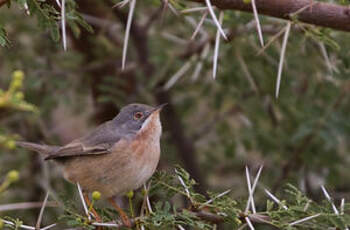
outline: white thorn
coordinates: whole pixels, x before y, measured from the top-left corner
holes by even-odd
[[[56,226],[58,224],[56,223],[49,225],[39,230],[47,230],[51,228]]]
[[[334,212],[336,215],[339,215],[339,212],[333,202],[332,199],[324,186],[322,184],[321,188],[325,196],[329,202],[330,202]]]
[[[264,189],[267,194],[271,199],[277,203],[277,204],[282,205],[282,207],[286,210],[288,209],[286,205],[282,204],[280,200],[271,193],[266,189]]]
[[[216,35],[215,45],[214,49],[213,62],[213,77],[215,80],[216,76],[217,70],[217,65],[219,53],[220,39],[220,32],[219,27],[218,27]],[[220,26],[223,20],[224,14],[224,13],[225,12],[221,11],[219,17],[219,22]]]
[[[333,68],[330,61],[326,48],[324,44],[325,43],[319,42],[318,43],[318,44],[320,47],[321,52],[325,60],[325,62],[329,72],[330,72],[331,76],[333,73]]]
[[[91,224],[95,226],[112,227],[120,227],[120,225],[115,223],[101,223],[95,222]]]
[[[210,14],[211,14],[213,20],[216,25],[218,30],[219,30],[221,35],[223,36],[226,41],[227,39],[227,38],[221,26],[221,22],[220,24],[215,14],[212,6],[210,0],[205,0]]]
[[[112,6],[112,8],[117,8],[115,7],[122,8],[126,5],[126,4],[130,2],[130,0],[124,0]]]
[[[77,183],[77,186],[80,198],[83,205],[84,210],[86,215],[87,215],[88,219],[91,220],[91,217],[88,210],[87,206],[85,202],[81,188],[79,183]]]
[[[253,197],[251,183],[250,179],[250,175],[248,166],[246,166],[245,168],[246,173],[246,177],[248,189],[249,197],[247,202],[247,206],[248,208],[250,203],[252,208],[253,213],[256,213],[255,205]]]
[[[61,4],[59,0],[56,0],[56,4],[61,8]]]
[[[149,189],[149,185],[148,188],[144,183],[144,189],[146,193],[146,201],[147,207],[150,213],[154,213],[153,212],[149,198],[148,193]]]
[[[253,194],[254,194],[257,184],[263,168],[263,166],[262,164],[259,168],[259,169],[253,183],[251,190],[251,197],[249,193],[249,195],[248,202],[247,200],[247,205],[245,211],[245,213],[247,213],[249,209],[250,203],[252,203],[253,205],[254,199]],[[253,213],[256,213],[255,207],[254,205]],[[248,172],[249,174],[249,171]]]
[[[211,199],[200,205],[199,208],[200,209],[205,206],[211,203],[215,200],[227,194],[232,190],[230,189],[223,192],[224,193],[219,194]]]
[[[311,202],[311,200],[308,200],[305,206],[304,207],[303,211],[306,212],[309,207],[309,206]]]
[[[31,230],[35,230],[36,228],[31,226],[25,225],[23,225],[23,224],[19,226],[19,228]],[[15,224],[9,221],[5,220],[2,219],[2,221],[6,224],[10,225],[15,226]]]
[[[65,12],[65,0],[62,0],[61,5],[61,22],[62,32],[62,36],[63,48],[65,52],[67,49],[66,31]]]
[[[251,0],[251,2],[253,10],[254,15],[256,22],[258,34],[261,46],[264,47],[264,42],[263,38],[262,31],[259,18],[255,2],[255,0]]]
[[[46,193],[41,209],[40,208],[40,212],[37,220],[36,227],[36,228],[40,229],[40,227],[42,220],[43,214],[48,200],[49,194],[49,192]]]
[[[189,191],[186,185],[181,177],[182,176],[177,175],[178,178],[181,184],[184,188],[189,199],[190,198],[191,198]],[[178,172],[175,168],[175,171],[178,175]]]
[[[125,34],[124,41],[123,49],[122,64],[122,70],[126,69],[125,68],[126,59],[128,43],[129,39],[130,32],[133,16],[136,3],[136,0],[131,0],[129,8],[129,12],[127,21]]]
[[[318,214],[317,214],[307,217],[301,219],[293,222],[288,225],[291,226],[304,222],[317,217],[321,215],[320,213]]]
[[[342,198],[341,201],[340,210],[340,214],[343,215],[344,213],[345,202],[345,198]]]
[[[169,90],[180,78],[181,77],[188,71],[191,66],[191,60],[189,60],[174,74],[164,86],[163,90]]]
[[[203,11],[205,11],[209,8],[207,7],[193,7],[195,8],[191,8],[183,10],[180,12],[183,14],[194,12]]]
[[[282,46],[280,58],[279,65],[278,73],[277,78],[276,90],[275,94],[276,98],[278,98],[280,85],[281,79],[281,77],[283,66],[285,55],[286,48],[288,39],[291,26],[291,22],[288,22],[285,33]]]
[[[255,230],[255,229],[250,220],[248,217],[245,217],[245,219],[248,225],[251,230]]]
[[[205,11],[202,16],[194,32],[191,37],[191,40],[193,40],[200,30],[201,27],[208,14],[208,11]]]

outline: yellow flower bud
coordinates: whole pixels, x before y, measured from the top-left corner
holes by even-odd
[[[7,148],[11,150],[15,148],[16,146],[16,144],[14,140],[9,140],[5,142],[6,149]]]
[[[235,221],[238,225],[242,224],[242,221],[240,219],[236,218],[234,219]]]
[[[18,181],[19,179],[19,174],[17,170],[12,170],[7,173],[7,179],[10,180],[8,181],[12,183]]]
[[[0,229],[3,229],[4,225],[4,222],[1,218],[0,220]]]
[[[15,94],[15,98],[19,100],[21,100],[25,97],[24,96],[23,92],[16,92]]]
[[[130,199],[133,198],[134,194],[133,190],[132,190],[130,191],[125,195]]]
[[[20,70],[17,70],[13,72],[12,76],[14,80],[17,80],[22,81],[24,77],[24,72]]]
[[[20,80],[14,79],[11,83],[11,84],[10,88],[14,90],[22,87],[23,83],[22,85],[22,80]]]
[[[97,191],[94,191],[92,194],[92,199],[95,200],[99,200],[101,197],[101,193]]]

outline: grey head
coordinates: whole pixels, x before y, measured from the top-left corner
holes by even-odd
[[[153,107],[148,105],[142,104],[138,104],[134,103],[136,104],[130,104],[122,108],[120,112],[112,121],[118,128],[118,129],[126,131],[130,133],[135,133],[142,128],[142,126],[149,116],[154,112],[161,110],[166,104],[164,104],[157,106]]]

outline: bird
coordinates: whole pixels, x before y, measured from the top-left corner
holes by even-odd
[[[158,164],[160,157],[160,139],[162,132],[162,128],[160,118],[160,112],[166,104],[162,104],[155,107],[143,104],[133,103],[122,108],[117,116],[111,120],[103,123],[93,130],[85,135],[63,146],[48,145],[22,141],[18,141],[17,145],[29,150],[41,153],[45,160],[52,160],[58,163],[62,168],[64,178],[72,183],[79,183],[84,192],[84,199],[89,205],[88,193],[94,191],[98,191],[116,208],[122,219],[123,224],[127,226],[131,226],[130,221],[124,211],[119,207],[115,201],[116,196],[121,195],[138,188],[144,184],[154,173]],[[96,220],[101,220],[96,211],[93,210]]]

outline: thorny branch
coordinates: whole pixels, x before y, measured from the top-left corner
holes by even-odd
[[[297,15],[297,19],[302,22],[343,31],[350,31],[350,8],[346,6],[342,6],[330,3],[318,2],[313,1],[310,5],[310,0],[283,0],[285,1],[277,0],[256,0],[256,6],[259,14],[285,19],[292,20],[292,14],[304,8],[307,8]],[[212,4],[223,10],[236,10],[248,12],[253,12],[252,5],[250,4],[246,4],[241,0],[212,0]],[[190,1],[199,2],[205,4],[205,0],[187,0]]]
[[[9,0],[0,0],[0,7],[1,7],[5,4],[7,4],[5,3]]]

